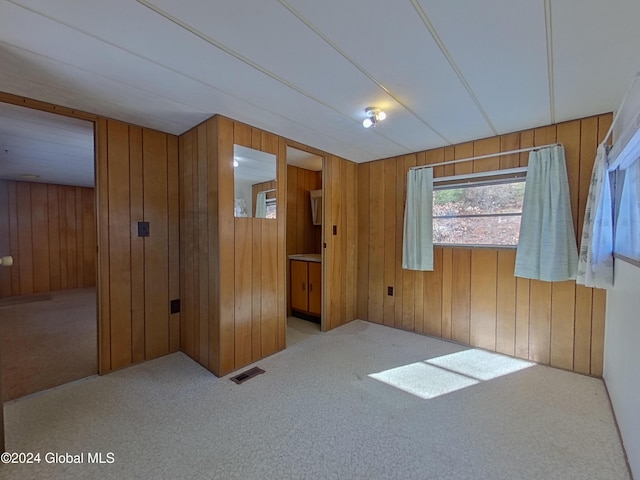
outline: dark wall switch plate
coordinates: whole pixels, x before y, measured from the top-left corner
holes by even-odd
[[[149,222],[138,222],[138,236],[141,237],[148,237],[150,234],[150,227]]]
[[[388,286],[387,293],[388,296],[393,296],[393,288],[392,286]]]
[[[180,312],[181,304],[180,299],[175,299],[170,301],[170,312],[171,314],[178,313]]]
[[[337,225],[333,225],[333,227],[332,231],[333,235],[337,235]]]

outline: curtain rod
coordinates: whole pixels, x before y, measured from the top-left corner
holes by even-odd
[[[262,190],[256,193],[265,193],[274,192],[278,190],[276,188],[272,188],[274,189]]]
[[[547,144],[549,145],[538,146],[503,152],[496,153],[477,156],[456,160],[441,162],[433,164],[410,167],[409,170],[413,170],[432,167],[448,165],[482,159],[497,157],[512,154],[534,151],[550,147],[562,145],[559,143]]]

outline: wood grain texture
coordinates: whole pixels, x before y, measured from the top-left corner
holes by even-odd
[[[180,193],[180,258],[181,298],[185,307],[181,314],[181,348],[216,375],[223,375],[285,348],[286,292],[285,252],[287,205],[287,178],[284,152],[286,145],[280,137],[217,115],[179,137],[180,151],[179,175]],[[233,218],[233,173],[232,160],[234,143],[277,155],[277,180],[267,186],[277,189],[278,211],[276,220],[255,218]]]
[[[356,191],[355,164],[337,156],[328,156],[325,160],[323,187],[324,215],[324,240],[327,244],[324,254],[323,277],[323,295],[322,326],[324,330],[332,329],[351,321],[355,316],[357,266],[355,260],[355,250],[351,243],[355,243],[356,233],[355,225],[350,225],[356,219]]]
[[[290,165],[287,165],[286,218],[286,251],[287,255],[302,253],[321,253],[322,239],[322,225],[313,225],[311,215],[309,191],[322,188],[322,171],[315,172]]]
[[[168,219],[167,142],[167,135],[153,130],[143,129],[144,220],[149,222],[152,234],[144,238],[145,286],[145,359],[152,359],[169,353],[169,255],[168,242],[169,238]]]
[[[178,209],[178,191],[170,197],[168,182],[168,163],[178,163],[178,150],[177,137],[107,119],[99,119],[96,126],[97,174],[96,200],[98,215],[98,276],[100,374],[165,354],[170,351],[169,280],[179,262],[169,260],[169,232],[170,204],[174,212]],[[76,224],[89,213],[86,208],[79,208],[77,203],[88,196],[76,190],[73,197],[65,194],[65,207],[59,209],[61,233]],[[75,264],[69,249],[74,243],[60,241],[67,246],[61,257],[66,259],[66,267],[61,268],[60,285],[78,283],[90,270],[83,266],[81,275],[74,276],[69,267]],[[81,263],[87,258],[91,240],[92,235],[83,228],[83,236],[76,241],[76,249],[82,244],[85,254],[75,256],[75,263]],[[151,233],[149,237],[137,237],[137,221],[149,221]],[[174,324],[173,328],[179,341],[179,325]],[[76,212],[76,221],[70,218],[71,212]],[[171,141],[174,147],[167,148]]]
[[[0,298],[19,295],[48,292],[68,288],[96,286],[95,267],[96,263],[95,248],[95,189],[89,188],[0,180],[0,194],[3,200],[2,224],[0,233],[3,255],[11,254],[14,258],[14,267],[2,269],[0,277]],[[62,208],[64,218],[64,229],[60,228],[59,213]],[[64,265],[66,281],[64,287],[61,281],[62,261]],[[67,199],[72,199],[71,207],[67,207]],[[75,260],[71,263],[67,262],[69,257]]]
[[[401,253],[403,210],[406,171],[413,162],[427,164],[557,142],[564,144],[567,164],[574,228],[580,234],[596,144],[610,124],[611,115],[607,114],[422,152],[361,164],[357,168],[358,206],[358,280],[357,284],[358,316],[370,321],[443,338],[582,373],[601,376],[606,293],[575,285],[574,281],[549,283],[513,277],[516,250],[434,247],[434,272],[406,272],[401,269]],[[521,153],[434,168],[434,177],[527,166],[529,154]],[[386,286],[395,286],[395,297],[386,296]]]

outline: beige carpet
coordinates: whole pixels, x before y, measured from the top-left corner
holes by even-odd
[[[286,350],[256,363],[267,372],[238,386],[227,378],[216,378],[181,352],[100,377],[93,377],[5,404],[8,451],[84,454],[81,464],[0,465],[2,480],[30,478],[51,479],[292,479],[474,479],[509,480],[630,479],[602,380],[555,369],[509,362],[507,357],[496,355],[493,360],[483,352],[357,320],[328,333],[311,334]],[[450,381],[448,394],[445,379],[453,372],[476,382],[465,387]],[[112,464],[89,464],[87,452],[114,459]],[[411,393],[371,377],[382,376],[415,392]],[[429,390],[430,400],[419,396],[435,379],[439,388]]]
[[[0,366],[2,374],[3,401],[13,399],[92,375],[97,373],[97,342],[96,295],[94,287],[54,292],[46,299],[0,307]]]

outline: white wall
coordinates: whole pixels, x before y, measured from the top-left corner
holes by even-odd
[[[616,259],[615,268],[615,287],[609,290],[607,296],[607,310],[605,336],[604,365],[604,377],[610,396],[634,477],[640,477],[640,268],[623,261]]]

